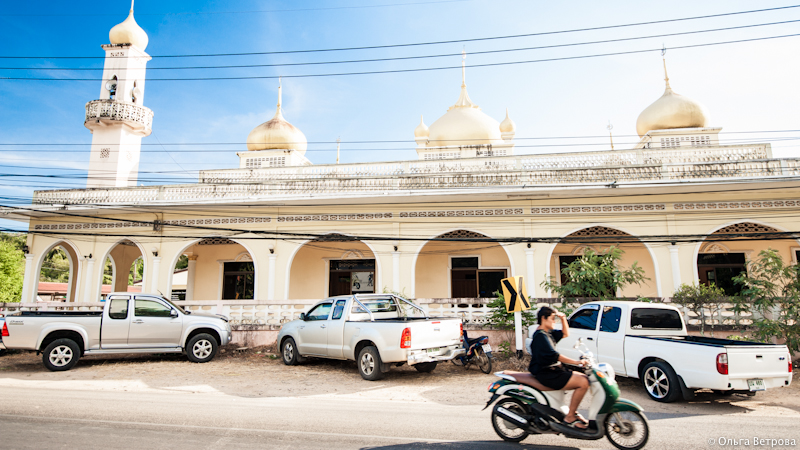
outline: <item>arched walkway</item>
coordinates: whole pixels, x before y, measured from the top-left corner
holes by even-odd
[[[470,242],[470,239],[491,239],[487,235],[473,231],[460,229],[442,234],[436,237],[454,239],[461,239],[465,241],[430,241],[423,245],[417,255],[414,268],[415,280],[414,286],[416,298],[490,298],[495,296],[494,292],[500,289],[500,280],[510,275],[512,269],[510,259],[504,248],[496,242]]]
[[[696,278],[698,283],[709,284],[713,283],[721,288],[729,295],[733,295],[741,291],[741,286],[733,282],[732,278],[746,271],[747,261],[757,258],[760,252],[769,248],[776,250],[786,264],[796,263],[800,247],[797,240],[791,239],[769,239],[769,233],[776,233],[782,231],[772,226],[753,222],[740,222],[720,227],[713,231],[705,241],[697,245],[695,258]],[[763,233],[767,235],[757,236]]]
[[[192,241],[180,250],[169,264],[169,292],[173,299],[182,300],[243,300],[254,299],[258,283],[258,269],[256,259],[250,249],[243,243],[236,240],[223,237],[208,237]],[[186,262],[185,269],[175,270],[183,255]]]
[[[650,249],[643,243],[627,232],[607,226],[597,225],[576,230],[563,238],[568,242],[560,242],[553,249],[549,263],[549,274],[564,284],[565,280],[561,270],[564,266],[581,257],[587,248],[592,248],[596,253],[601,253],[612,245],[621,249],[624,253],[619,263],[621,267],[628,268],[635,262],[644,270],[645,276],[650,279],[640,286],[628,286],[619,293],[622,297],[656,297],[660,296],[658,284],[658,270]],[[592,243],[592,240],[602,240],[602,243]]]
[[[37,281],[35,300],[40,299],[44,301],[75,301],[79,274],[79,262],[78,253],[75,246],[68,241],[62,240],[54,243],[41,253],[36,265]]]
[[[321,238],[303,243],[291,258],[288,278],[288,299],[317,299],[331,296],[358,293],[381,292],[382,288],[379,283],[380,277],[380,268],[374,250],[366,243],[341,234],[329,234]]]
[[[142,281],[142,276],[147,276],[147,269],[144,265],[144,251],[142,245],[130,239],[124,239],[111,246],[103,259],[104,268],[103,272],[105,281],[110,281],[110,283],[102,282],[100,294],[104,297],[111,292],[141,291]],[[107,280],[106,261],[109,258],[111,262],[111,280]]]

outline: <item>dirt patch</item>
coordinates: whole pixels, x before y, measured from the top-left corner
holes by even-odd
[[[35,353],[14,351],[0,357],[0,385],[37,385],[44,388],[86,390],[200,392],[245,397],[281,397],[336,396],[343,399],[388,399],[413,402],[426,401],[449,405],[469,405],[482,406],[488,398],[487,387],[496,378],[491,374],[484,374],[474,365],[466,368],[441,362],[432,373],[420,373],[407,365],[392,368],[383,380],[371,383],[361,378],[353,361],[313,360],[297,366],[285,366],[273,345],[268,347],[238,348],[234,346],[224,347],[213,361],[205,364],[193,364],[180,354],[96,356],[83,357],[75,368],[66,372],[49,372]],[[649,399],[638,381],[619,377],[623,396],[640,404],[649,412],[660,413],[711,414],[769,411],[800,416],[800,382],[794,381],[791,386],[759,393],[754,397],[739,395],[724,396],[702,391],[692,402],[658,403]],[[506,370],[525,371],[528,359],[503,358],[499,355],[493,362],[493,371]]]

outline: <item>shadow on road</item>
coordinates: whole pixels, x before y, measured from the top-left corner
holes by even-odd
[[[373,447],[362,447],[361,450],[387,450],[416,449],[446,450],[453,449],[479,450],[486,449],[520,449],[524,450],[528,449],[533,450],[578,450],[578,447],[568,446],[548,446],[520,443],[511,443],[500,441],[463,441],[461,442],[439,443],[422,442]]]

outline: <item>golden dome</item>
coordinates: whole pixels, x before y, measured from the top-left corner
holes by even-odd
[[[279,87],[279,94],[277,108],[275,116],[270,120],[257,126],[249,134],[247,140],[247,147],[249,151],[271,150],[275,149],[280,150],[295,150],[303,154],[307,151],[307,140],[304,134],[297,128],[285,120],[282,114],[281,107],[281,87]]]
[[[648,132],[654,130],[685,128],[705,127],[708,121],[708,115],[703,105],[673,91],[669,84],[669,78],[665,77],[666,87],[663,95],[657,100],[646,108],[638,117],[636,127],[640,138]]]
[[[501,133],[514,133],[516,129],[516,126],[514,121],[510,119],[508,109],[506,109],[506,116],[504,120],[500,124],[500,129]]]
[[[415,138],[427,138],[429,135],[429,129],[424,123],[423,116],[421,116],[420,124],[415,128],[414,132]]]
[[[148,44],[149,38],[145,32],[137,23],[134,18],[133,11],[133,3],[128,17],[121,23],[113,27],[109,33],[109,39],[111,44],[132,44],[144,51]]]
[[[450,107],[447,112],[429,127],[429,146],[464,146],[493,144],[502,142],[500,130],[500,125],[497,121],[481,111],[479,107],[472,102],[467,93],[466,86],[463,82],[460,96],[456,104]]]

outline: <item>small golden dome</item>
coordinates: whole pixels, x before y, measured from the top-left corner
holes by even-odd
[[[134,18],[133,12],[133,8],[130,9],[129,15],[123,22],[113,27],[109,33],[109,39],[111,44],[132,44],[144,51],[148,44],[149,38],[145,32],[137,23]]]
[[[429,135],[429,129],[424,123],[423,116],[421,116],[420,124],[415,128],[414,133],[414,134],[416,138],[420,138],[425,137],[426,139]]]
[[[307,151],[307,140],[304,134],[297,128],[285,120],[282,114],[281,107],[281,87],[279,87],[279,95],[276,113],[272,119],[255,127],[248,136],[247,141],[247,147],[249,151],[272,150],[295,150],[303,154]]]
[[[665,76],[666,88],[663,95],[643,111],[639,116],[636,124],[637,132],[641,138],[648,132],[654,130],[685,128],[705,127],[708,121],[708,115],[705,108],[702,104],[676,93],[671,89],[665,67]]]
[[[506,109],[506,116],[504,120],[500,124],[500,131],[503,133],[511,133],[515,132],[516,128],[515,122],[510,119],[508,109]]]

